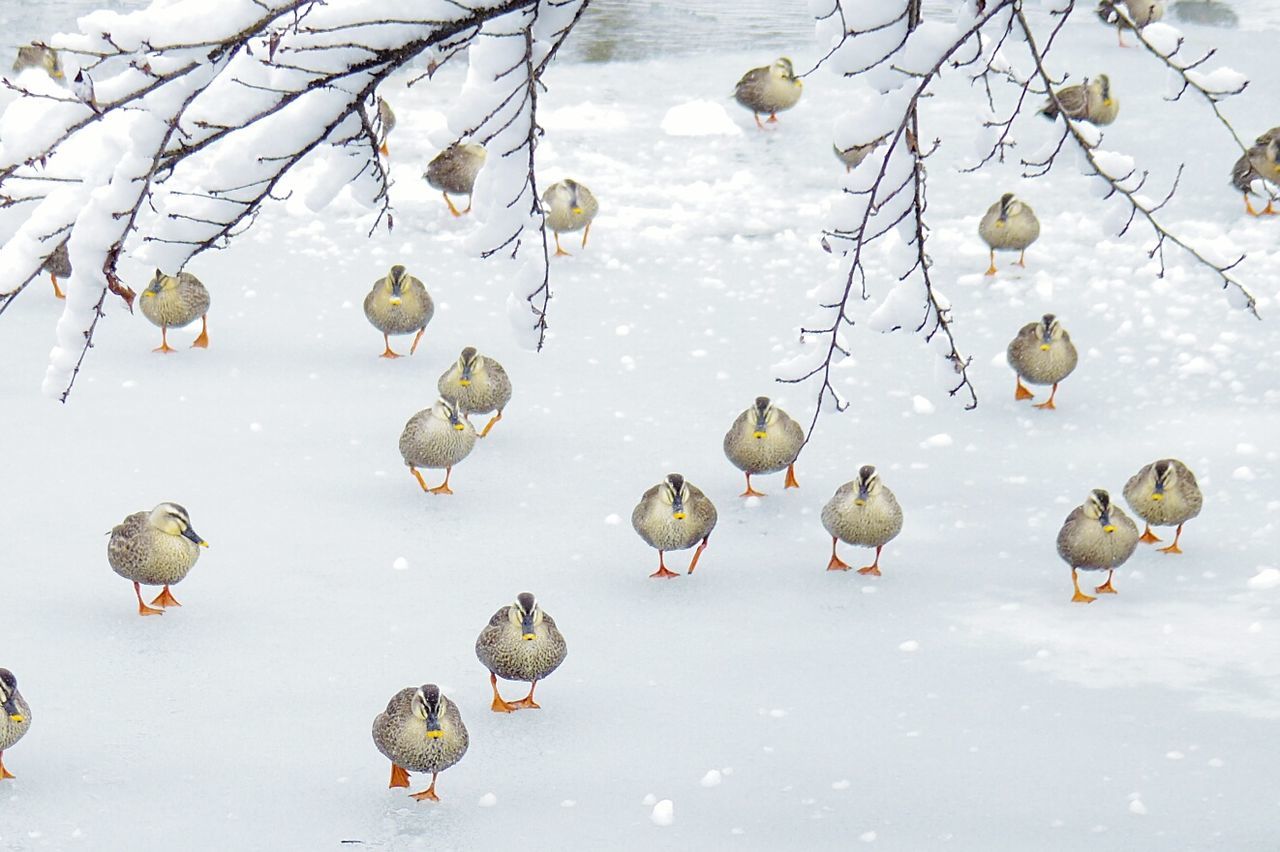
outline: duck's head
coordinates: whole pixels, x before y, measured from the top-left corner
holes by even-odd
[[[1064,331],[1055,315],[1046,313],[1037,324],[1034,332],[1040,343],[1040,349],[1047,352],[1054,342],[1063,339]]]
[[[530,641],[537,638],[537,627],[543,620],[543,613],[532,593],[525,592],[519,594],[514,602],[508,609],[508,616],[511,622],[519,628],[523,640]]]
[[[659,492],[660,499],[671,507],[672,517],[676,520],[683,520],[686,516],[686,504],[690,496],[689,486],[682,475],[677,473],[672,473],[667,475]]]
[[[1024,206],[1021,202],[1017,200],[1013,193],[1005,193],[1000,197],[999,205],[998,224],[1002,225],[1007,221],[1010,216],[1019,214],[1022,210]]]
[[[773,75],[792,82],[800,83],[795,75],[792,61],[786,57],[780,57],[771,65],[771,72]]]
[[[1280,133],[1276,137],[1271,139],[1266,146],[1265,153],[1266,159],[1271,163],[1273,174],[1280,175]]]
[[[762,439],[767,436],[768,427],[777,419],[774,406],[768,397],[757,397],[753,406],[750,410],[754,420],[753,438]]]
[[[411,707],[414,716],[426,723],[426,737],[436,739],[443,737],[444,733],[442,729],[440,720],[449,705],[436,684],[425,684],[416,690],[412,698]]]
[[[450,425],[455,430],[463,432],[466,428],[466,422],[462,415],[456,402],[441,397],[433,405],[431,411],[434,416]]]
[[[468,346],[463,349],[457,362],[457,366],[460,374],[459,383],[464,387],[470,386],[475,377],[484,373],[484,366],[483,361],[475,347]]]
[[[388,290],[390,294],[390,303],[392,306],[401,304],[403,293],[403,288],[407,278],[406,268],[402,265],[397,264],[392,266],[388,274],[384,279],[384,285]]]
[[[863,506],[880,492],[881,485],[879,476],[874,465],[865,465],[860,468],[856,481],[857,491],[854,501],[856,506]]]
[[[17,681],[15,676],[8,669],[0,668],[0,705],[9,720],[18,723],[25,721],[25,716],[19,710],[16,703],[18,696]]]
[[[1099,522],[1104,532],[1109,534],[1115,532],[1116,528],[1111,521],[1112,503],[1109,493],[1102,489],[1094,489],[1090,493],[1083,507],[1086,516]]]
[[[1112,96],[1109,77],[1105,74],[1099,74],[1095,81],[1098,86],[1104,105],[1109,106],[1112,104]]]
[[[570,211],[575,215],[580,215],[584,212],[581,203],[581,185],[573,179],[565,178],[561,183]]]
[[[45,70],[52,78],[60,80],[65,77],[59,55],[55,49],[46,46],[42,50],[41,62],[42,66]]]
[[[1163,459],[1154,463],[1152,473],[1153,480],[1151,497],[1152,501],[1162,501],[1168,488],[1172,486],[1176,480],[1176,471],[1170,459]]]
[[[161,294],[173,291],[177,289],[179,283],[177,277],[166,275],[158,267],[154,272],[153,277],[145,289],[142,294],[142,298],[153,298]]]
[[[170,535],[185,537],[199,546],[208,547],[208,543],[193,530],[187,510],[181,505],[170,502],[165,502],[155,506],[148,519],[149,523],[152,527]]]

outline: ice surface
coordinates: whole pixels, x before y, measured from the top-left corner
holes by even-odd
[[[552,264],[551,344],[538,356],[517,347],[506,325],[511,272],[468,253],[471,219],[455,220],[419,177],[437,146],[421,133],[442,123],[463,72],[446,67],[430,87],[388,87],[402,123],[391,143],[398,227],[365,239],[372,216],[344,191],[314,216],[301,204],[272,204],[245,238],[190,265],[213,292],[209,351],[186,349],[196,329],[172,330],[173,356],[151,355],[160,332],[112,299],[69,405],[53,405],[38,392],[62,309],[42,276],[0,318],[0,431],[11,450],[0,470],[3,655],[33,706],[33,731],[3,757],[18,779],[0,782],[0,849],[504,849],[529,836],[551,849],[1065,849],[1265,849],[1274,844],[1277,782],[1269,756],[1280,708],[1277,446],[1280,396],[1276,220],[1251,220],[1226,181],[1237,152],[1197,103],[1164,104],[1161,72],[1078,4],[1061,40],[1058,70],[1113,75],[1124,105],[1104,144],[1152,170],[1151,195],[1189,162],[1167,217],[1191,238],[1248,253],[1237,273],[1258,287],[1264,322],[1238,312],[1171,246],[1169,278],[1156,280],[1145,233],[1119,242],[1102,227],[1108,210],[1067,162],[1042,181],[1023,180],[1018,162],[1062,127],[1028,115],[1008,163],[965,175],[983,96],[958,73],[923,105],[925,126],[946,143],[929,164],[932,272],[951,301],[982,403],[968,414],[946,392],[950,369],[907,330],[882,336],[867,321],[896,278],[897,249],[868,256],[870,301],[854,298],[849,358],[831,376],[850,409],[824,413],[796,468],[800,489],[782,489],[782,473],[752,480],[768,497],[742,506],[743,475],[722,457],[723,432],[757,394],[774,396],[807,425],[816,388],[774,384],[770,367],[792,357],[799,326],[842,261],[817,246],[845,172],[831,152],[833,118],[867,93],[826,73],[807,77],[805,97],[767,134],[724,96],[743,71],[774,58],[738,29],[742,46],[659,60],[552,67],[539,103],[566,120],[540,142],[540,182],[577,175],[605,204],[586,248]],[[1058,524],[1093,486],[1119,491],[1140,465],[1171,454],[1191,464],[1207,491],[1204,512],[1183,529],[1181,557],[1143,547],[1116,576],[1117,597],[1072,606],[1069,574],[1053,549]],[[516,384],[505,418],[452,474],[453,497],[423,495],[395,447],[403,421],[434,398],[436,378],[467,344],[502,360]],[[387,788],[388,765],[371,744],[368,727],[397,688],[435,680],[458,702],[473,737],[468,756],[438,779],[438,805]],[[164,499],[180,500],[212,547],[176,592],[183,609],[142,621],[128,585],[106,566],[104,533],[126,514]],[[569,637],[569,660],[536,690],[543,710],[497,715],[473,641],[493,611],[524,589],[535,592]],[[883,551],[881,578],[825,571],[831,544],[818,519],[825,500],[864,463],[875,463],[907,512],[903,534]],[[657,559],[629,525],[638,496],[668,471],[683,471],[717,503],[721,520],[693,577],[649,581]],[[1004,349],[1019,327],[1049,310],[1060,314],[1083,356],[1049,413],[1015,402]],[[438,310],[415,356],[388,363],[359,306],[371,283],[398,259],[420,269]],[[1254,83],[1224,107],[1248,140],[1265,129],[1265,94],[1280,90],[1280,72],[1257,32],[1185,27],[1191,46],[1214,46]],[[1005,253],[989,279],[977,219],[1008,188],[1035,206],[1043,228],[1022,269]],[[660,129],[668,110],[694,98],[721,102],[743,134],[672,138]],[[618,108],[629,122],[574,119],[582,103]],[[680,800],[679,819],[661,829],[649,820],[658,799]],[[121,269],[137,290],[152,270],[132,253]],[[804,69],[818,48],[803,42],[787,52]],[[869,564],[870,550],[841,547],[846,562]],[[953,445],[922,451],[920,443],[945,432]],[[920,321],[913,293],[898,319]],[[1149,813],[1129,813],[1134,790]],[[59,200],[78,215],[88,199]],[[699,783],[720,766],[719,787]]]

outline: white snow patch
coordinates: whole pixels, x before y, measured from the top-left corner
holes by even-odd
[[[859,835],[860,840],[865,843],[871,843],[876,841],[877,837],[877,833],[874,831],[866,831]]]
[[[1239,481],[1252,481],[1256,479],[1256,475],[1249,466],[1240,466],[1233,470],[1232,475],[1232,479]]]
[[[668,799],[663,799],[654,806],[650,815],[650,819],[655,825],[662,826],[669,826],[673,824],[674,820],[674,806],[672,800]]]
[[[900,651],[911,653],[919,650],[920,646],[919,642],[915,640],[910,640],[902,642],[898,647]]]
[[[722,105],[707,100],[695,100],[670,108],[662,119],[660,127],[667,134],[677,136],[740,135],[744,132],[732,119]]]
[[[621,517],[616,513],[611,513],[604,518],[604,523],[608,525],[617,525],[621,523]]]
[[[487,792],[480,797],[478,801],[478,806],[486,808],[495,806],[497,802],[497,798],[495,794],[491,792]]]
[[[931,401],[924,397],[916,394],[912,399],[914,413],[923,415],[932,414],[936,411],[936,406]]]
[[[947,447],[952,446],[954,442],[951,436],[945,433],[940,433],[932,436],[921,442],[920,447],[925,449]]]
[[[407,570],[409,566],[408,560],[403,555],[395,558],[392,564],[393,569],[399,571]]]
[[[706,787],[712,787],[719,786],[722,781],[722,774],[719,770],[711,769],[704,774],[700,781],[701,786]]]
[[[1271,589],[1280,587],[1280,569],[1269,567],[1262,567],[1256,574],[1247,581],[1247,585],[1250,589],[1259,590]]]

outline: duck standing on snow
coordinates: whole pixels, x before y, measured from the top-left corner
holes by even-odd
[[[717,514],[715,507],[702,491],[686,481],[681,474],[671,473],[660,483],[646,491],[633,511],[632,520],[633,528],[647,544],[659,550],[660,566],[650,577],[673,578],[679,576],[665,567],[664,553],[673,550],[683,550],[698,544],[687,573],[692,574],[716,524]]]
[[[406,424],[399,440],[399,448],[406,465],[424,491],[433,494],[454,494],[448,485],[452,467],[467,457],[474,447],[477,436],[473,426],[456,405],[444,399],[439,399],[432,406],[413,415]],[[441,485],[429,488],[417,468],[446,469],[445,480]]]
[[[1199,515],[1203,502],[1203,496],[1194,475],[1186,465],[1177,459],[1162,459],[1145,466],[1126,482],[1123,493],[1126,501],[1134,512],[1145,521],[1145,529],[1139,540],[1145,543],[1153,543],[1161,541],[1151,530],[1151,525],[1176,525],[1175,541],[1167,547],[1158,549],[1163,553],[1182,554],[1178,544],[1184,523]]]
[[[471,198],[476,178],[487,157],[487,150],[479,144],[455,142],[430,161],[424,176],[430,186],[441,191],[451,214],[457,218],[471,210]],[[449,193],[468,196],[468,207],[460,212],[449,198]]]
[[[782,56],[769,66],[754,68],[745,73],[735,86],[734,97],[738,103],[752,111],[757,126],[764,129],[759,117],[761,113],[769,113],[768,123],[778,122],[776,113],[794,107],[803,92],[803,82],[795,76],[791,59]]]
[[[31,724],[30,708],[19,692],[16,678],[10,670],[0,667],[0,780],[15,778],[3,765],[3,752],[18,742],[27,732]]]
[[[184,579],[199,558],[200,548],[209,545],[193,530],[187,509],[175,503],[165,502],[158,505],[150,512],[141,511],[130,515],[111,531],[108,546],[108,560],[115,573],[133,582],[140,616],[162,615],[164,607],[182,606],[170,593],[170,587]],[[151,603],[159,609],[144,604],[140,592],[140,584],[163,586],[163,590]]]
[[[526,592],[518,595],[514,603],[503,607],[494,614],[477,639],[475,646],[477,657],[491,673],[490,681],[493,692],[492,711],[506,713],[521,709],[536,709],[540,706],[534,700],[534,690],[538,681],[544,679],[559,667],[567,655],[567,646],[553,619],[543,611],[532,594]],[[529,682],[531,686],[528,696],[510,704],[501,697],[497,685],[499,679]]]
[[[996,204],[992,205],[980,221],[979,234],[989,247],[990,261],[986,276],[996,275],[995,251],[1020,251],[1018,265],[1025,268],[1025,250],[1039,237],[1040,225],[1034,211],[1025,203],[1016,199],[1012,193],[1005,193]]]
[[[557,257],[570,255],[560,246],[559,233],[567,233],[583,230],[582,249],[586,246],[590,228],[599,208],[596,198],[588,188],[574,180],[567,178],[549,186],[542,196],[546,217],[546,223],[554,232]]]
[[[833,538],[832,553],[827,570],[848,571],[851,566],[839,559],[836,549],[838,541],[858,546],[873,547],[877,550],[873,564],[858,569],[858,573],[880,576],[881,572],[878,564],[882,548],[900,533],[903,522],[903,513],[893,493],[882,484],[874,465],[861,466],[857,479],[841,485],[824,507],[821,516],[823,526]]]
[[[885,140],[885,136],[866,144],[856,144],[844,149],[833,143],[832,148],[835,155],[846,167],[846,173],[860,165],[871,152]]]
[[[438,775],[459,762],[468,750],[469,737],[457,706],[441,693],[436,684],[425,684],[419,687],[407,687],[397,692],[390,700],[385,711],[375,718],[372,729],[372,736],[378,750],[393,763],[389,787],[409,787],[409,771],[432,773],[432,782],[426,790],[410,795],[415,800],[440,801],[434,790]]]
[[[441,397],[452,400],[462,412],[468,415],[496,412],[477,437],[484,438],[496,423],[502,419],[502,412],[512,396],[512,387],[509,377],[499,362],[487,356],[480,355],[475,348],[468,346],[463,349],[459,358],[439,379],[437,386]]]
[[[390,105],[386,100],[379,96],[376,101],[377,111],[379,153],[385,156],[389,156],[389,149],[387,143],[390,134],[396,125],[396,116]]]
[[[167,343],[167,328],[172,327],[184,327],[200,317],[202,323],[202,331],[191,345],[192,348],[207,348],[209,344],[207,329],[207,313],[210,306],[210,294],[198,278],[188,272],[181,272],[176,276],[169,276],[156,269],[153,278],[141,295],[141,311],[146,318],[162,329],[162,346],[152,350],[166,354],[174,351]]]
[[[58,285],[58,278],[68,279],[74,272],[70,263],[66,239],[48,256],[43,265],[42,270],[49,273],[54,290],[55,297],[59,299],[65,299],[65,295]]]
[[[751,487],[750,476],[777,472],[786,469],[785,488],[799,487],[794,471],[794,463],[805,440],[804,429],[783,410],[773,405],[768,397],[757,397],[753,406],[739,415],[724,437],[723,446],[726,457],[746,475],[746,489],[739,497],[766,496]]]
[[[386,276],[376,281],[363,303],[365,315],[373,326],[384,334],[385,348],[381,358],[398,358],[402,356],[390,349],[389,334],[416,334],[411,345],[410,355],[414,354],[418,344],[434,314],[434,304],[423,283],[415,277],[408,275],[404,266],[394,264]]]
[[[39,43],[33,43],[19,48],[12,70],[19,73],[29,68],[39,68],[44,70],[51,78],[62,81],[65,77],[59,55],[55,49]]]
[[[1261,180],[1280,187],[1280,127],[1275,127],[1258,137],[1245,155],[1241,156],[1234,165],[1232,171],[1232,185],[1243,194],[1247,212],[1252,216],[1267,215],[1275,215],[1280,212],[1273,208],[1273,200],[1269,195],[1266,208],[1259,212],[1254,210],[1249,197],[1252,192],[1252,184],[1254,180]]]
[[[1093,489],[1084,503],[1072,511],[1065,520],[1057,538],[1057,552],[1071,566],[1074,592],[1072,602],[1089,603],[1097,598],[1081,593],[1078,582],[1077,570],[1108,570],[1108,576],[1105,583],[1095,588],[1095,593],[1116,594],[1112,581],[1114,570],[1126,561],[1136,549],[1139,536],[1134,522],[1118,507],[1113,504],[1107,491],[1100,489]]]
[[[1164,0],[1101,0],[1096,10],[1099,17],[1104,23],[1116,27],[1119,45],[1125,47],[1123,33],[1125,29],[1139,30],[1163,18],[1165,10]]]
[[[1096,125],[1103,126],[1111,124],[1118,114],[1119,102],[1112,93],[1108,75],[1101,74],[1091,81],[1087,79],[1083,84],[1072,85],[1056,92],[1057,104],[1051,97],[1039,112],[1052,121],[1059,115],[1059,104],[1070,119],[1088,121]]]
[[[1074,371],[1078,361],[1078,354],[1068,334],[1053,314],[1045,314],[1040,321],[1023,326],[1007,348],[1007,361],[1017,374],[1015,400],[1031,399],[1035,397],[1022,383],[1024,379],[1031,384],[1052,385],[1050,399],[1033,407],[1044,409],[1056,409],[1054,401],[1058,384]]]

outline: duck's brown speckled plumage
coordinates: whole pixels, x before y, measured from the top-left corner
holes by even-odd
[[[42,270],[47,273],[62,279],[68,278],[74,273],[69,258],[67,243],[65,239],[48,257],[45,261]]]
[[[392,273],[375,281],[363,304],[365,314],[370,323],[379,331],[387,335],[402,335],[423,331],[434,316],[434,303],[422,281],[413,276],[403,272],[403,267],[398,266],[392,268],[402,270],[402,276],[398,295],[393,292]],[[397,297],[400,303],[392,304]]]
[[[796,459],[805,439],[803,427],[766,397],[758,397],[754,405],[741,413],[735,420],[723,439],[723,449],[727,458],[739,469],[751,475],[774,473],[788,468]]]
[[[567,656],[567,645],[553,618],[538,606],[532,594],[522,593],[515,603],[502,607],[493,615],[476,640],[475,651],[481,663],[492,673],[505,680],[532,682],[544,679],[559,667]],[[526,633],[524,628],[526,620],[530,631]]]
[[[0,781],[15,777],[4,767],[3,756],[4,751],[17,743],[29,731],[32,719],[29,705],[18,690],[17,679],[10,670],[0,667]]]
[[[19,47],[12,71],[21,72],[29,68],[39,68],[43,70],[56,80],[63,80],[65,76],[60,57],[55,49],[44,45],[34,43]]]
[[[472,143],[455,143],[442,151],[430,161],[424,176],[430,186],[443,192],[461,195],[470,195],[473,191],[475,180],[487,157],[487,151],[483,146]]]
[[[793,107],[798,101],[803,91],[803,82],[794,75],[793,65],[788,58],[782,57],[771,65],[752,69],[745,73],[735,86],[734,97],[738,103],[757,114],[764,113],[773,114]]]
[[[586,186],[574,180],[567,178],[548,187],[542,197],[547,218],[547,225],[556,233],[574,232],[586,228],[598,213],[599,207],[597,199]]]
[[[431,787],[413,798],[434,800],[435,776],[458,763],[469,747],[469,736],[456,704],[443,695],[435,684],[425,684],[420,687],[407,687],[397,692],[388,702],[386,710],[374,719],[371,735],[378,750],[402,771],[429,772],[433,775]],[[398,784],[394,769],[392,786],[408,786],[407,776]],[[438,732],[440,736],[432,737],[431,732]]]
[[[847,544],[868,547],[882,547],[898,535],[903,527],[903,512],[892,491],[881,484],[873,466],[867,465],[860,469],[858,478],[840,486],[822,510],[821,519],[824,527],[831,536]]]
[[[399,441],[399,448],[406,465],[415,468],[442,469],[452,467],[467,457],[474,447],[477,436],[473,426],[454,407],[444,400],[438,400],[432,407],[418,412],[406,423]],[[460,423],[463,428],[457,428]]]
[[[209,292],[197,277],[187,272],[181,272],[176,276],[167,276],[157,269],[152,280],[138,301],[143,315],[155,325],[162,328],[177,328],[185,326],[207,315],[211,302]]]
[[[1123,564],[1133,553],[1136,548],[1139,535],[1135,523],[1117,506],[1111,502],[1106,490],[1094,489],[1086,503],[1073,510],[1064,521],[1057,538],[1057,552],[1073,569],[1088,570],[1111,570]],[[1108,525],[1114,528],[1108,532]]]
[[[1047,314],[1039,321],[1024,325],[1007,347],[1007,361],[1021,379],[1031,384],[1048,385],[1059,383],[1072,373],[1078,362],[1078,353],[1065,329],[1061,327],[1052,314]]]
[[[474,347],[466,347],[462,351],[458,360],[440,376],[437,385],[440,396],[455,401],[460,411],[470,414],[500,413],[511,399],[512,389],[510,379],[501,364],[493,358],[479,354]]]
[[[1259,136],[1245,154],[1236,161],[1232,169],[1232,185],[1247,197],[1255,193],[1252,186],[1253,181],[1260,179],[1280,188],[1280,127],[1276,127]]]
[[[1066,87],[1056,92],[1058,100],[1066,114],[1072,119],[1088,121],[1096,125],[1103,126],[1111,124],[1118,115],[1119,101],[1112,92],[1109,77],[1105,75],[1100,75],[1085,83]],[[1041,109],[1040,113],[1052,120],[1058,116],[1058,107],[1051,98]]]
[[[1172,526],[1181,525],[1199,515],[1203,505],[1203,496],[1194,474],[1184,463],[1177,459],[1163,459],[1146,465],[1128,480],[1123,490],[1125,500],[1133,511],[1149,525],[1158,526]]]
[[[182,534],[170,533],[156,526],[152,520],[159,508],[157,510],[137,512],[128,516],[111,531],[108,547],[108,558],[113,571],[126,579],[145,585],[173,585],[182,581],[197,562],[201,551],[198,544]]]
[[[664,551],[681,550],[693,547],[709,535],[716,525],[718,516],[714,505],[701,490],[689,483],[680,474],[670,474],[667,479],[646,491],[633,511],[632,520],[633,527],[643,540],[652,547]],[[674,519],[669,491],[675,484],[671,477],[677,477],[686,495],[683,500],[685,518]]]

